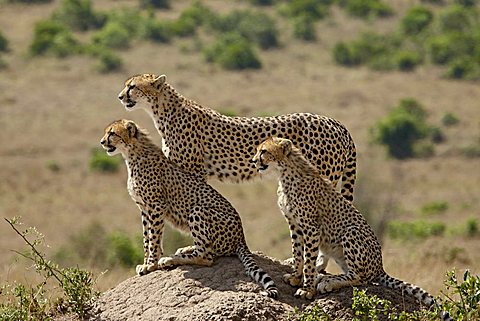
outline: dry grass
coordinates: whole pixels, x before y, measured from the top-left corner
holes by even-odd
[[[115,119],[130,118],[148,128],[155,137],[151,121],[143,112],[126,113],[116,98],[124,80],[131,75],[146,72],[166,74],[170,82],[184,95],[214,108],[234,110],[243,115],[275,114],[304,111],[328,115],[337,118],[349,128],[357,144],[359,155],[359,183],[358,197],[375,205],[373,212],[379,215],[393,202],[400,209],[390,214],[399,219],[414,218],[423,204],[435,201],[447,201],[450,206],[438,219],[449,223],[458,224],[473,216],[478,218],[480,213],[478,159],[468,159],[458,153],[458,148],[480,137],[479,84],[441,79],[439,70],[426,66],[412,73],[378,73],[363,68],[349,69],[333,65],[329,50],[338,39],[352,38],[360,30],[371,28],[387,30],[399,16],[389,20],[366,23],[347,17],[336,9],[332,18],[318,24],[319,41],[312,45],[290,40],[288,26],[281,23],[283,48],[261,53],[264,68],[259,71],[227,72],[205,63],[197,52],[182,50],[190,41],[180,40],[167,47],[140,42],[131,50],[120,53],[126,64],[122,72],[109,75],[100,75],[92,71],[93,61],[85,57],[74,57],[62,60],[51,58],[28,59],[25,55],[35,21],[48,16],[57,1],[47,5],[2,5],[0,12],[0,28],[10,41],[13,51],[4,58],[10,67],[0,72],[0,217],[22,216],[26,225],[35,226],[46,235],[46,241],[55,249],[68,242],[71,235],[79,232],[93,220],[101,222],[109,231],[122,230],[132,235],[140,232],[140,220],[137,208],[130,199],[126,190],[126,172],[123,165],[119,173],[110,175],[91,172],[88,167],[90,149],[97,146],[105,125]],[[431,159],[396,162],[386,159],[382,149],[369,143],[369,128],[403,97],[413,97],[424,104],[429,113],[429,121],[439,125],[442,114],[450,110],[460,117],[460,125],[446,130],[447,141],[438,148],[438,154]],[[386,270],[391,274],[417,284],[436,294],[440,288],[445,270],[453,268],[469,268],[478,273],[480,269],[480,241],[456,236],[422,241],[412,241],[407,244],[386,240],[384,246]],[[287,227],[276,205],[276,183],[272,180],[242,185],[213,184],[231,201],[241,214],[250,247],[281,258],[289,257],[289,243]],[[5,224],[0,223],[0,279],[22,279],[21,264],[14,263],[9,249],[18,249],[23,246]],[[133,274],[133,270],[108,272],[101,280],[101,289],[115,285],[119,280]],[[102,1],[94,1],[99,9],[131,4],[135,1]],[[242,5],[237,2],[226,2],[218,0],[210,3],[220,10]],[[175,10],[188,5],[188,1],[175,1]],[[49,169],[48,164],[54,162],[61,168],[57,173]],[[459,257],[451,254],[455,247],[465,249]],[[394,1],[396,7],[405,11],[404,1]]]

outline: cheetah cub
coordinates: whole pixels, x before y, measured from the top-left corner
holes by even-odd
[[[383,270],[381,247],[378,240],[370,226],[356,208],[336,191],[330,181],[322,177],[316,169],[289,140],[274,137],[266,140],[258,146],[253,161],[258,171],[263,172],[271,165],[279,175],[279,205],[289,225],[291,235],[294,264],[293,274],[286,274],[283,279],[292,286],[301,286],[294,296],[310,299],[318,292],[325,293],[344,287],[373,282],[377,282],[384,286],[404,291],[413,296],[429,307],[435,303],[434,298],[421,288],[391,277]],[[326,256],[333,258],[343,271],[343,275],[320,275],[316,288],[316,260],[319,250]],[[325,259],[319,269],[325,269]],[[448,313],[444,319],[448,320]]]
[[[215,257],[236,254],[245,267],[246,273],[266,290],[261,293],[275,299],[278,295],[278,290],[270,276],[258,267],[245,241],[240,216],[230,203],[204,180],[199,176],[187,173],[180,169],[165,157],[160,147],[153,143],[145,130],[141,129],[132,121],[118,120],[108,126],[100,143],[109,155],[121,154],[125,160],[128,172],[127,186],[130,195],[141,211],[144,241],[144,262],[136,268],[137,275],[144,275],[155,270],[186,264],[211,266]],[[179,229],[190,233],[195,245],[178,249],[174,255],[163,257],[162,238],[165,220]]]

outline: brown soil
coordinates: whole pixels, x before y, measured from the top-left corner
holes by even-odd
[[[166,320],[171,321],[192,320],[256,320],[294,320],[295,310],[309,309],[316,303],[334,320],[352,320],[352,288],[346,288],[331,294],[318,296],[314,302],[297,299],[293,296],[295,289],[282,282],[282,275],[290,270],[289,266],[277,260],[266,257],[258,252],[256,259],[259,265],[270,274],[279,288],[280,296],[277,301],[258,294],[261,288],[244,274],[242,265],[236,257],[224,257],[218,259],[213,267],[184,266],[168,271],[157,271],[141,277],[135,276],[126,280],[100,297],[91,320],[100,321],[139,320]],[[399,310],[413,311],[420,308],[419,304],[414,300],[389,289],[372,285],[368,287],[368,293],[390,301]]]

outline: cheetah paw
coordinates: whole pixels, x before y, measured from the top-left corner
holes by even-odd
[[[158,264],[159,269],[167,269],[173,267],[174,265],[173,259],[170,257],[163,257],[159,259]]]
[[[137,275],[142,276],[147,274],[157,269],[157,264],[143,264],[141,265],[137,265],[136,267],[136,271]]]
[[[178,248],[175,253],[175,255],[179,256],[183,254],[192,254],[195,249],[195,247],[193,246],[188,246],[186,247]]]
[[[284,282],[294,287],[300,286],[302,284],[302,280],[301,276],[299,277],[292,274],[284,274],[283,277]]]
[[[315,289],[311,289],[299,288],[294,295],[297,298],[312,300],[314,297],[316,293]]]
[[[333,288],[332,289],[332,284],[329,282],[323,281],[321,279],[317,286],[317,291],[322,294],[332,292]]]

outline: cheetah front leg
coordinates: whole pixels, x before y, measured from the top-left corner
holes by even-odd
[[[153,214],[149,211],[145,212],[142,211],[142,223],[144,231],[144,261],[142,265],[137,265],[136,269],[136,273],[141,276],[149,273],[158,269],[158,265],[157,263],[159,258],[163,252],[162,243],[164,224],[164,220],[162,215],[158,214]]]
[[[178,249],[173,256],[163,257],[159,260],[158,265],[161,269],[182,265],[192,265],[211,266],[213,263],[213,257],[211,247],[210,235],[208,227],[205,223],[207,223],[202,218],[202,214],[206,215],[199,210],[194,210],[189,217],[189,225],[194,244],[193,246]]]
[[[291,241],[293,261],[293,273],[284,274],[283,279],[286,283],[292,286],[297,287],[302,285],[303,265],[304,264],[303,259],[304,237],[302,230],[297,223],[287,208],[282,210],[289,226]]]
[[[307,222],[303,229],[304,246],[303,255],[303,284],[301,288],[297,290],[294,296],[298,298],[307,299],[312,300],[316,293],[316,263],[319,251],[319,247],[320,241],[319,236],[319,232],[315,225],[311,222]]]

